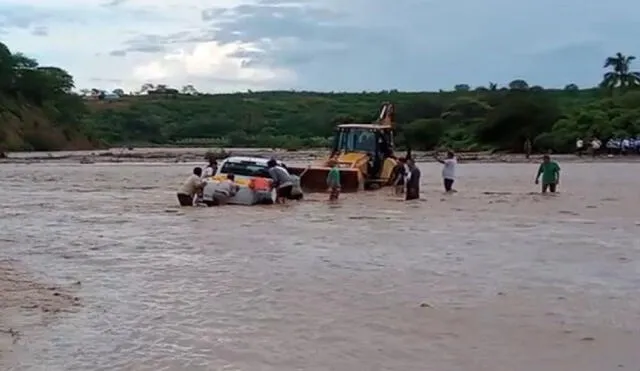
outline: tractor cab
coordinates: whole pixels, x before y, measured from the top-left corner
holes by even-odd
[[[335,133],[332,157],[336,157],[341,158],[345,154],[361,154],[361,159],[366,160],[366,166],[362,165],[362,171],[370,181],[377,181],[380,177],[383,168],[383,164],[386,159],[393,156],[393,127],[389,125],[369,124],[344,124],[338,126]],[[355,164],[340,164],[340,166],[352,167]]]
[[[364,124],[345,124],[337,126],[334,138],[333,151],[334,154],[343,153],[352,153],[356,152],[365,153],[372,159],[377,157],[381,159],[389,157],[393,154],[393,146],[394,140],[392,127],[388,125]]]

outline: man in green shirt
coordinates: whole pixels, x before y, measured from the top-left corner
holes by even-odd
[[[328,164],[330,168],[329,172],[326,179],[328,188],[330,194],[329,201],[336,201],[339,197],[341,185],[340,172],[338,167],[338,163],[335,159],[331,159]]]
[[[559,183],[560,177],[560,167],[556,162],[551,160],[549,155],[544,155],[542,164],[539,167],[535,181],[536,184],[539,184],[539,179],[542,174],[542,193],[546,193],[548,189],[552,193],[556,193],[556,188]]]

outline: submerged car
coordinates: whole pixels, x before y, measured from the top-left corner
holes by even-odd
[[[227,204],[243,205],[272,204],[276,202],[276,190],[272,188],[272,181],[268,171],[268,158],[256,157],[232,156],[225,159],[220,163],[217,171],[212,177],[207,179],[207,183],[204,188],[202,201],[209,206],[215,206],[214,194],[222,182],[226,181],[228,174],[233,174],[235,178],[235,184],[239,186],[238,192],[227,201]],[[295,175],[291,175],[294,183],[290,199],[299,200],[303,198],[303,194],[300,184],[300,178]],[[282,162],[278,161],[278,165],[287,168]]]

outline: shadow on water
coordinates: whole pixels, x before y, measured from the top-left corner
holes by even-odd
[[[17,370],[201,370],[224,369],[261,370],[391,369],[396,370],[600,370],[640,364],[640,301],[635,294],[640,284],[640,243],[638,237],[638,171],[620,171],[615,164],[566,165],[561,194],[544,198],[530,181],[536,165],[462,164],[456,195],[444,195],[436,165],[423,165],[422,200],[405,203],[384,190],[373,193],[343,195],[337,203],[327,203],[325,194],[312,195],[308,201],[273,207],[176,208],[175,189],[190,170],[190,165],[158,167],[139,165],[104,166],[32,165],[28,169],[37,177],[25,177],[19,165],[2,166],[0,257],[15,258],[46,279],[62,283],[83,281],[79,294],[85,305],[79,313],[60,315],[46,326],[21,329],[28,341],[20,343],[19,356],[0,359]],[[19,314],[1,321],[18,323]]]

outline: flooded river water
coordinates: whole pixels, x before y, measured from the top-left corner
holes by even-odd
[[[88,370],[286,370],[547,371],[640,369],[640,164],[564,164],[560,195],[541,197],[532,183],[536,164],[460,164],[459,194],[444,196],[441,191],[439,165],[423,164],[423,200],[413,203],[400,202],[387,191],[345,195],[338,205],[326,204],[324,195],[312,195],[309,200],[280,207],[241,207],[177,209],[174,190],[192,170],[190,164],[84,164],[1,165],[0,260],[10,259],[41,281],[67,285],[80,281],[76,294],[84,304],[77,312],[48,314],[41,325],[26,325],[30,309],[14,309],[0,316],[0,327],[18,329],[23,337],[0,357],[0,370]]]

